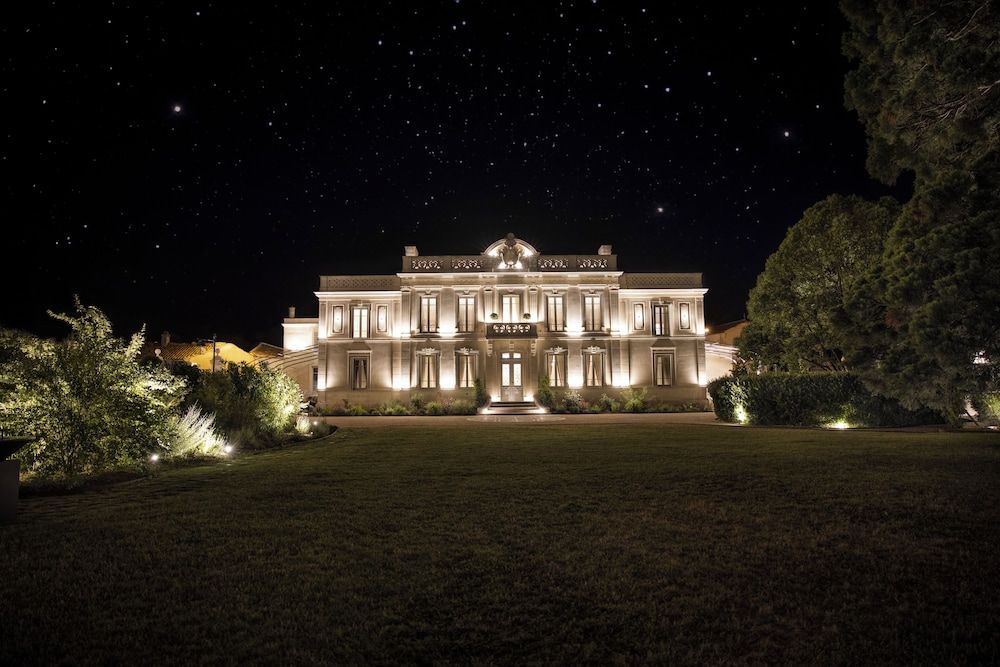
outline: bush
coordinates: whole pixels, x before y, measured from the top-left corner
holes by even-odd
[[[911,411],[904,408],[896,401],[874,394],[867,390],[855,374],[841,372],[821,373],[777,373],[721,378],[709,383],[708,388],[716,415],[723,421],[770,425],[820,426],[842,421],[854,426],[905,426],[941,422],[941,415],[929,410]]]
[[[970,402],[973,409],[977,413],[977,420],[982,424],[996,425],[1000,424],[1000,392],[984,392],[971,398]]]
[[[411,414],[416,415],[423,415],[425,412],[425,402],[422,396],[418,394],[410,397],[410,406]]]
[[[297,384],[289,377],[280,371],[243,364],[231,364],[224,370],[213,373],[201,371],[194,390],[188,398],[189,403],[197,402],[206,410],[215,413],[217,426],[231,439],[236,440],[238,436],[242,448],[258,448],[272,445],[279,440],[278,436],[292,431],[302,402],[302,396]]]
[[[350,405],[346,412],[347,415],[352,416],[366,416],[370,413],[367,408],[359,404],[353,404],[355,405]]]
[[[626,388],[621,392],[622,405],[622,409],[627,412],[631,412],[636,413],[641,412],[645,412],[647,407],[647,393],[645,388],[636,389],[634,388]]]
[[[563,397],[560,406],[560,410],[567,413],[576,414],[580,413],[583,408],[583,399],[579,392],[572,390],[568,390]]]
[[[556,409],[556,400],[552,390],[549,378],[544,374],[539,377],[538,389],[535,397],[538,404],[550,411]]]
[[[485,406],[489,399],[484,386],[482,379],[477,377],[474,381],[474,402],[476,408],[481,408]]]
[[[446,406],[446,412],[450,415],[475,415],[477,412],[477,408],[473,402],[459,399],[453,401]]]
[[[602,412],[617,412],[620,406],[618,402],[613,399],[606,394],[603,394],[592,407],[591,411]]]
[[[225,438],[219,434],[216,427],[214,414],[203,412],[198,404],[192,404],[183,415],[172,417],[173,434],[166,448],[165,456],[169,457],[202,456],[220,456],[225,453],[224,449],[228,444]]]
[[[98,308],[85,306],[75,299],[75,315],[49,313],[69,326],[69,336],[63,341],[42,340],[21,332],[0,330],[0,424],[7,432],[36,438],[16,455],[27,471],[67,476],[141,464],[151,452],[165,449],[175,435],[172,417],[184,394],[184,381],[167,373],[162,366],[139,363],[143,339],[142,330],[126,341],[114,336],[111,323]]]
[[[426,404],[425,411],[426,415],[435,416],[440,416],[445,414],[445,408],[443,404],[435,401],[431,401]]]

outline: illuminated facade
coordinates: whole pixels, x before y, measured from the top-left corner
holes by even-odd
[[[320,406],[339,406],[345,398],[352,404],[371,405],[420,395],[426,400],[471,399],[476,378],[480,378],[493,402],[532,402],[541,376],[547,375],[556,394],[572,388],[588,400],[619,393],[624,387],[644,387],[652,400],[705,403],[707,377],[702,278],[700,273],[623,273],[617,269],[617,258],[606,245],[591,255],[543,255],[523,240],[508,234],[477,255],[421,256],[413,246],[406,247],[400,272],[394,275],[340,275],[320,277],[317,317],[284,319],[284,357],[279,366],[299,382],[306,396],[316,396]]]

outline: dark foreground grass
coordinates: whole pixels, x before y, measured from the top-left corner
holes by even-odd
[[[73,496],[26,498],[17,524],[0,528],[0,663],[154,663],[561,662],[594,661],[847,663],[977,663],[998,661],[1000,503],[1000,439],[988,435],[839,432],[698,427],[544,425],[466,428],[429,424],[425,427],[346,428],[325,440],[216,465],[167,471],[158,476]]]

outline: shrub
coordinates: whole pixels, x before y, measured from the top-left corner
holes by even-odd
[[[486,392],[482,379],[477,377],[474,381],[474,403],[477,408],[483,408],[487,403],[489,398]]]
[[[411,414],[416,415],[423,415],[425,412],[425,402],[421,395],[417,394],[410,398],[410,406]]]
[[[477,409],[474,403],[470,401],[458,399],[453,401],[446,406],[446,413],[452,415],[474,415],[477,413]]]
[[[354,416],[365,416],[369,414],[368,409],[363,406],[359,404],[354,404],[349,406],[347,410],[347,415]]]
[[[426,404],[425,411],[427,415],[436,416],[440,416],[445,414],[445,408],[443,404],[435,401],[431,401]]]
[[[202,411],[198,404],[192,404],[183,415],[173,415],[171,419],[173,431],[172,436],[168,442],[165,453],[166,457],[203,456],[220,456],[225,453],[224,449],[228,443],[224,437],[219,434],[216,427],[214,415]]]
[[[637,413],[646,411],[647,405],[647,394],[645,388],[636,389],[634,388],[627,388],[622,390],[621,394],[622,404],[622,409],[627,412]]]
[[[535,397],[538,404],[550,410],[556,409],[556,401],[548,376],[543,374],[539,377],[538,389]]]
[[[619,403],[606,394],[603,394],[592,407],[592,411],[601,412],[617,412],[619,408]]]
[[[561,410],[568,413],[575,414],[580,413],[583,408],[583,403],[582,396],[576,390],[569,390],[564,395],[561,402]]]
[[[841,372],[820,373],[771,373],[738,377],[724,377],[710,383],[708,387],[716,414],[720,420],[765,425],[788,425],[811,426],[825,425],[840,421],[859,426],[903,426],[941,422],[941,415],[929,410],[912,411],[904,408],[896,401],[874,394],[867,390],[855,374]]]
[[[184,381],[169,374],[162,366],[139,363],[144,332],[140,331],[127,340],[114,336],[110,321],[98,308],[85,306],[75,298],[75,315],[48,313],[69,326],[69,336],[62,342],[40,339],[20,332],[0,330],[0,424],[9,432],[36,438],[16,455],[30,472],[68,476],[142,463],[152,451],[166,448],[175,434],[175,422],[170,418],[184,395]]]

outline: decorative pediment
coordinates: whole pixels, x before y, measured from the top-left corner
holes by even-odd
[[[499,259],[497,269],[515,270],[524,268],[523,260],[538,254],[535,248],[512,233],[508,233],[506,237],[491,244],[482,254],[495,257]]]

